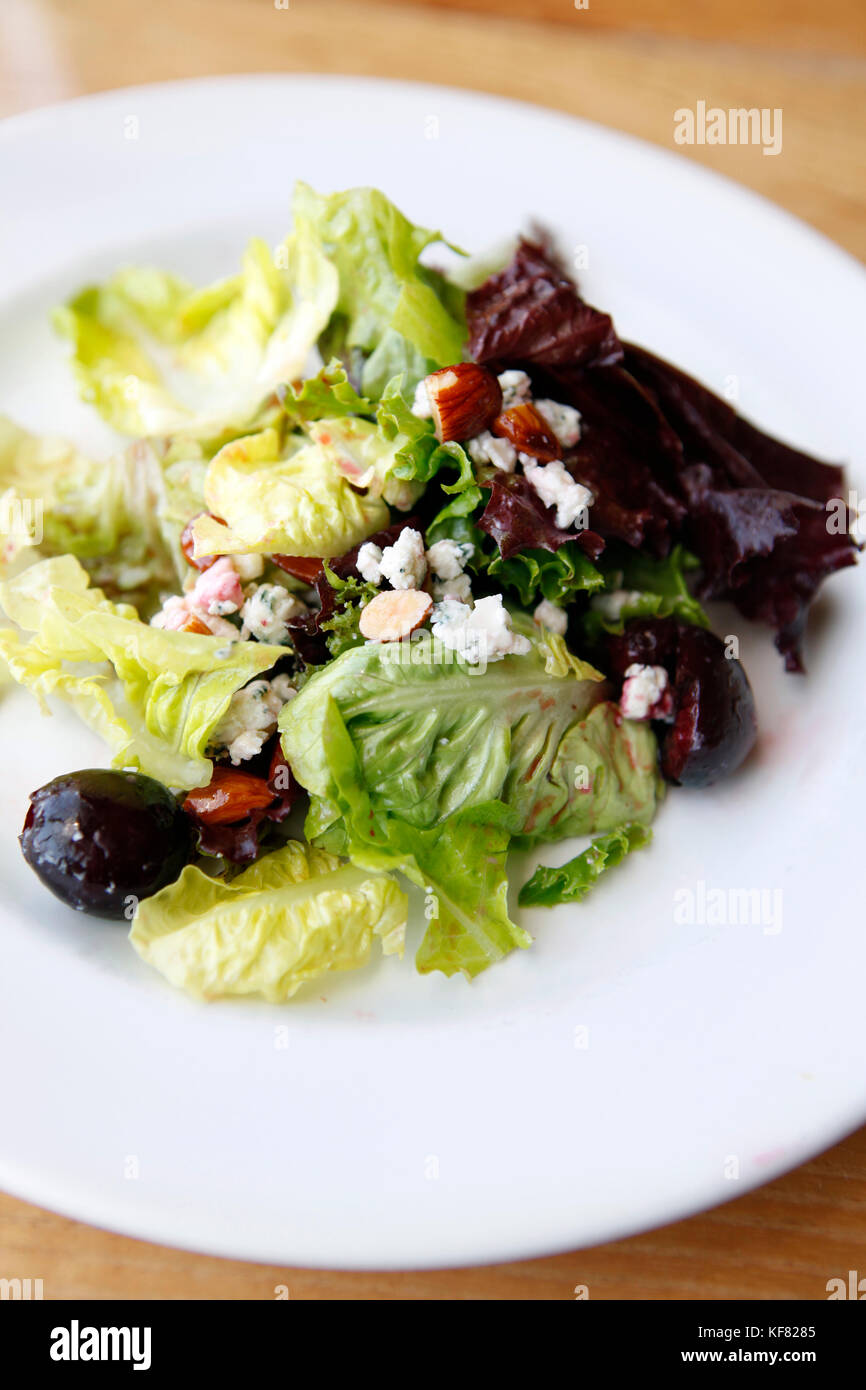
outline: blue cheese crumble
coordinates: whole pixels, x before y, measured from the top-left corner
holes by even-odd
[[[581,415],[575,408],[546,398],[534,400],[535,407],[550,427],[560,444],[565,448],[573,448],[580,439]]]
[[[491,464],[502,472],[510,473],[514,471],[518,457],[517,451],[509,440],[495,436],[488,430],[468,440],[467,449],[471,459],[477,465]]]
[[[262,584],[247,598],[241,610],[241,616],[243,620],[242,637],[252,636],[262,642],[278,645],[286,643],[288,636],[288,620],[307,612],[307,606],[281,584]]]
[[[473,554],[473,546],[469,543],[462,543],[446,538],[432,544],[426,553],[427,563],[434,576],[433,591],[434,598],[440,601],[448,597],[456,598],[467,604],[471,601],[471,585],[469,577],[464,571],[464,567]]]
[[[542,502],[547,506],[556,508],[556,525],[564,530],[577,525],[583,529],[587,526],[588,510],[594,501],[594,496],[590,489],[575,481],[559,460],[542,465],[535,463],[525,465],[525,475]]]
[[[602,615],[606,619],[612,621],[618,621],[626,608],[640,604],[644,595],[639,591],[618,588],[611,591],[593,596],[590,600],[590,607]]]
[[[512,630],[510,613],[504,608],[501,594],[478,599],[472,607],[452,597],[446,598],[434,608],[431,625],[433,634],[446,647],[454,651],[470,664],[486,664],[513,654],[525,654],[531,650],[531,644],[528,638]]]
[[[562,608],[544,598],[534,610],[533,617],[536,624],[546,628],[557,635],[564,636],[568,626],[568,618],[566,613]]]
[[[502,392],[503,402],[502,407],[503,411],[515,405],[527,402],[531,397],[532,387],[530,378],[526,372],[518,369],[510,369],[499,374],[498,381]]]
[[[213,751],[227,751],[232,764],[236,765],[257,755],[277,728],[277,718],[283,706],[296,693],[287,676],[276,676],[273,681],[258,678],[233,694],[228,708],[214,731],[210,741]]]
[[[382,577],[388,580],[394,589],[421,589],[426,576],[427,568],[423,538],[418,530],[408,527],[401,531],[394,544],[384,549],[379,563]]]
[[[382,575],[381,564],[383,553],[382,548],[372,542],[366,542],[360,547],[356,561],[356,567],[362,578],[369,583],[377,584],[381,583]]]

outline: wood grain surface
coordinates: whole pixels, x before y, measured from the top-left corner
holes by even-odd
[[[278,1286],[287,1286],[291,1299],[376,1300],[384,1299],[573,1300],[576,1285],[586,1286],[590,1299],[827,1299],[826,1282],[856,1269],[866,1275],[866,1129],[819,1158],[769,1185],[703,1215],[641,1236],[595,1248],[530,1261],[486,1267],[409,1273],[353,1273],[299,1269],[224,1260],[168,1249],[93,1229],[0,1194],[0,1277],[43,1278],[45,1298],[239,1299],[272,1300]]]
[[[783,152],[767,158],[754,146],[694,146],[679,152],[749,185],[816,226],[855,255],[866,256],[864,95],[866,91],[866,31],[863,0],[769,0],[758,6],[751,0],[592,0],[582,9],[569,0],[437,0],[425,5],[313,0],[128,0],[0,0],[0,117],[85,93],[136,83],[228,72],[316,71],[360,73],[444,83],[507,95],[572,112],[673,148],[674,111],[703,99],[709,106],[781,108],[784,114]],[[0,1277],[42,1278],[46,1298],[271,1299],[278,1284],[299,1299],[571,1299],[575,1285],[587,1285],[591,1299],[826,1298],[826,1280],[866,1266],[866,1133],[865,1129],[801,1169],[700,1217],[601,1248],[487,1268],[418,1273],[368,1274],[299,1270],[221,1260],[158,1247],[88,1227],[0,1194]]]

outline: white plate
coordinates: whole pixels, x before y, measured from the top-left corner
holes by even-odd
[[[768,636],[721,609],[717,629],[740,634],[762,721],[761,747],[743,774],[709,793],[672,793],[657,820],[656,839],[580,907],[528,915],[537,943],[468,986],[391,960],[313,991],[284,1009],[247,1003],[194,1004],[139,962],[117,927],[72,915],[43,890],[21,860],[15,840],[30,790],[59,772],[104,761],[104,749],[64,713],[44,721],[20,692],[4,702],[2,802],[0,1185],[45,1206],[138,1236],[238,1257],[333,1267],[435,1266],[527,1256],[621,1236],[725,1200],[795,1165],[857,1125],[866,1114],[862,987],[866,966],[862,917],[863,587],[853,570],[830,581],[810,634],[808,678],[786,677]],[[85,445],[106,444],[105,431],[77,401],[46,314],[67,293],[125,261],[150,261],[202,279],[232,268],[249,233],[280,236],[296,175],[325,190],[366,182],[382,186],[414,218],[478,249],[538,217],[556,229],[566,247],[588,247],[587,297],[614,313],[620,332],[669,356],[719,390],[735,376],[744,413],[797,444],[846,461],[863,435],[860,345],[866,298],[859,268],[825,240],[754,196],[654,147],[539,109],[453,91],[348,78],[226,78],[116,92],[17,118],[0,127],[0,406],[33,428],[69,431]],[[782,928],[677,924],[674,894],[701,881],[711,888],[781,891]]]

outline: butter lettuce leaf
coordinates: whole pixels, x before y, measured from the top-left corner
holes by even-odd
[[[316,672],[281,715],[284,752],[300,782],[316,797],[333,802],[333,783],[326,746],[327,696],[336,701],[354,747],[374,813],[394,814],[417,828],[435,827],[454,814],[491,802],[505,803],[509,833],[547,840],[612,828],[625,820],[651,820],[658,792],[655,739],[648,726],[618,720],[616,708],[607,704],[601,674],[571,653],[560,637],[525,624],[533,648],[527,656],[511,656],[481,668],[469,666],[426,632],[404,644],[371,644],[351,649]],[[588,774],[576,786],[574,768],[586,765]]]
[[[629,823],[594,839],[588,848],[558,868],[539,866],[529,880],[521,888],[518,901],[521,906],[551,906],[562,903],[582,900],[602,875],[619,864],[632,850],[646,845],[652,840],[652,831],[648,826],[638,823]]]
[[[113,603],[91,586],[85,569],[71,556],[43,560],[0,585],[0,608],[17,628],[0,628],[0,651],[14,680],[32,691],[43,704],[52,694],[66,700],[112,750],[114,766],[140,770],[170,786],[187,789],[208,784],[213,766],[206,753],[212,734],[238,688],[272,667],[287,652],[285,648],[155,628],[141,622],[133,606]]]
[[[342,366],[334,359],[314,377],[280,392],[283,408],[290,421],[304,429],[310,439],[333,454],[340,472],[355,487],[362,487],[401,510],[409,510],[420,497],[433,471],[416,465],[434,449],[440,448],[429,423],[416,419],[399,393],[400,377],[386,389],[393,394],[388,402],[384,397],[377,407],[356,392]],[[389,406],[392,402],[400,411],[400,421]]]
[[[436,368],[461,360],[466,336],[464,292],[418,261],[424,248],[443,239],[440,233],[412,224],[381,191],[370,188],[358,188],[323,196],[301,181],[294,187],[293,216],[296,231],[316,244],[337,269],[340,294],[323,345],[347,361],[362,358],[361,387],[365,395],[377,399],[392,376],[404,369],[414,382]]]
[[[370,868],[397,868],[426,890],[435,907],[418,960],[419,969],[461,970],[471,976],[529,938],[508,918],[504,858],[513,837],[526,844],[614,828],[626,820],[649,822],[661,793],[654,736],[648,726],[620,720],[598,672],[570,652],[561,638],[545,632],[533,634],[531,653],[491,663],[484,671],[467,665],[429,634],[403,644],[369,644],[346,651],[311,677],[280,717],[283,750],[297,779],[311,793],[307,837]]]
[[[279,389],[278,394],[283,409],[293,424],[302,424],[308,421],[347,415],[372,415],[374,411],[372,403],[365,397],[358,394],[339,360],[334,358],[315,375],[296,384],[288,383]]]
[[[280,430],[272,427],[225,445],[210,462],[203,485],[208,514],[196,518],[192,530],[196,556],[250,552],[330,558],[341,555],[389,523],[389,510],[382,496],[356,491],[340,468],[340,448],[330,437],[327,444],[297,433],[284,437]],[[338,421],[346,433],[367,423],[348,416],[349,423]],[[325,434],[322,421],[311,427]]]
[[[72,344],[72,363],[81,394],[116,430],[131,436],[164,436],[183,430],[204,438],[249,427],[276,386],[301,375],[311,351],[337,305],[338,274],[313,239],[294,232],[275,252],[259,239],[249,243],[239,274],[199,290],[166,271],[133,267],[120,270],[104,284],[86,288],[55,312],[55,327]]]
[[[213,878],[189,864],[175,882],[138,905],[130,933],[131,943],[142,958],[176,986],[205,999],[234,995],[258,995],[273,1003],[287,1002],[303,984],[331,972],[360,968],[368,962],[375,939],[385,954],[402,954],[407,914],[407,897],[390,876],[367,872],[318,849],[291,840],[228,881]]]
[[[146,446],[132,446],[105,460],[93,460],[63,438],[36,435],[0,415],[0,502],[4,540],[24,540],[40,556],[71,554],[82,561],[100,584],[138,603],[174,581],[176,570],[162,526],[165,485],[162,471],[153,451]],[[16,547],[5,544],[0,571],[13,560]]]
[[[439,970],[448,975],[459,971],[470,979],[517,947],[527,947],[531,936],[512,922],[507,909],[506,855],[510,838],[505,823],[508,809],[498,803],[482,804],[454,813],[435,826],[423,829],[397,815],[377,809],[361,774],[356,751],[336,701],[328,695],[324,703],[322,725],[325,757],[331,778],[332,808],[342,818],[338,824],[331,823],[323,838],[364,868],[381,871],[397,869],[424,891],[428,927],[415,961],[420,973]],[[306,831],[311,838],[317,826],[315,812],[308,819]]]

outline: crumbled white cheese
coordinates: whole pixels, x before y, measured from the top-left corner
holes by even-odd
[[[265,679],[256,679],[233,694],[229,707],[212,735],[211,743],[214,748],[227,750],[232,763],[236,765],[257,755],[276,729],[277,717],[285,701],[273,684]]]
[[[289,676],[285,674],[279,674],[270,680],[271,691],[282,704],[295,697],[298,693]]]
[[[587,525],[587,513],[594,500],[592,491],[574,480],[560,460],[556,460],[545,465],[535,463],[525,466],[525,473],[531,485],[547,507],[556,507],[556,525],[562,529],[568,529],[579,522],[579,529]]]
[[[421,589],[426,575],[427,567],[423,539],[419,531],[407,526],[399,535],[393,545],[385,548],[380,561],[381,575],[388,580],[395,589]]]
[[[547,599],[543,599],[536,607],[533,614],[534,621],[541,626],[545,627],[557,635],[564,636],[568,625],[567,615],[563,609]]]
[[[426,552],[427,563],[437,578],[441,580],[455,579],[463,570],[473,551],[473,546],[469,543],[456,542],[448,537],[433,544]]]
[[[261,578],[265,567],[265,561],[263,555],[252,553],[234,555],[232,559],[235,570],[243,582],[249,582]]]
[[[446,646],[472,664],[484,664],[501,659],[510,654],[525,654],[532,648],[529,639],[512,631],[510,614],[504,607],[501,594],[478,599],[472,607],[449,596],[434,608],[432,623],[433,634]]]
[[[418,383],[415,392],[411,411],[416,417],[424,419],[432,417],[432,408],[425,378]]]
[[[356,567],[361,576],[365,581],[375,584],[379,584],[382,578],[381,563],[383,552],[381,547],[371,542],[365,542],[359,550],[356,562]]]
[[[503,403],[503,411],[515,405],[526,401],[530,398],[532,389],[530,379],[527,373],[521,370],[512,369],[499,374],[498,381],[502,391]]]
[[[286,643],[288,636],[287,624],[290,619],[307,612],[306,605],[282,585],[274,584],[264,584],[257,587],[244,604],[241,613],[243,620],[242,636],[253,636],[259,641],[274,644]]]
[[[435,578],[433,586],[433,596],[436,601],[441,601],[449,597],[458,599],[465,603],[470,603],[472,598],[470,577],[464,573],[464,567],[473,554],[473,544],[457,542],[448,537],[433,544],[427,552],[427,562]]]
[[[470,603],[472,598],[470,577],[465,573],[461,572],[453,578],[442,581],[436,581],[433,585],[433,597],[438,602],[450,597],[455,598],[464,603]]]
[[[606,593],[595,595],[590,599],[590,607],[601,614],[605,618],[611,621],[617,621],[622,615],[625,608],[639,602],[644,597],[640,591],[631,591],[619,588]]]
[[[664,667],[633,663],[626,670],[620,702],[620,708],[624,717],[635,720],[643,720],[650,717],[650,713],[660,702],[668,689],[669,683],[668,674]]]
[[[226,746],[231,762],[235,766],[258,755],[276,727],[273,723],[267,730],[261,731],[246,730],[238,735]]]
[[[581,431],[580,427],[581,417],[579,411],[569,405],[556,402],[549,398],[535,399],[535,407],[550,427],[560,444],[565,448],[572,448],[579,440]]]
[[[467,447],[471,460],[478,465],[491,464],[501,471],[509,473],[513,472],[517,461],[517,452],[509,440],[496,437],[489,431],[485,431],[468,441]]]

